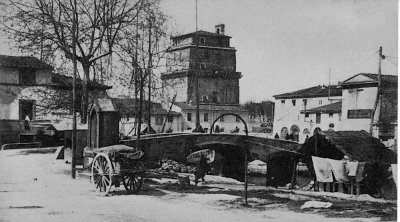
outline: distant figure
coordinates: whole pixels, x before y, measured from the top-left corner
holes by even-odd
[[[220,129],[218,125],[216,125],[215,129],[215,133],[219,133],[220,131]]]
[[[287,133],[285,137],[286,140],[289,140],[290,138],[289,134]]]
[[[277,132],[274,137],[275,139],[279,139],[279,136]]]
[[[194,173],[195,177],[195,185],[197,185],[199,179],[202,179],[203,183],[205,181],[204,178],[205,176],[210,170],[211,169],[207,162],[207,159],[203,154],[200,159],[199,165]]]
[[[30,131],[30,119],[28,115],[26,115],[24,122],[24,127],[26,131]]]
[[[231,131],[231,133],[237,133],[241,130],[236,126],[234,130]]]

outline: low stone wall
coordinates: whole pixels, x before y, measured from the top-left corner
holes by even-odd
[[[34,148],[38,148],[41,147],[41,143],[39,142],[34,142],[32,143],[16,143],[4,144],[1,146],[1,150],[18,149]]]

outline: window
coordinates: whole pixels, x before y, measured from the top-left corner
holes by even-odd
[[[208,113],[204,113],[204,122],[208,122]]]
[[[333,118],[331,117],[333,117],[333,113],[329,113],[329,117]]]
[[[202,99],[203,104],[204,103],[208,103],[208,97],[207,96],[203,96]]]
[[[20,70],[19,71],[19,84],[24,85],[34,85],[36,83],[35,78],[35,70],[31,69],[22,69]]]
[[[221,116],[220,118],[220,122],[224,122],[224,116]]]
[[[321,114],[320,113],[316,113],[316,124],[320,124],[321,122]]]
[[[163,120],[162,116],[156,116],[156,125],[162,125],[163,124]]]
[[[305,117],[309,117],[309,113],[305,113]]]
[[[319,105],[322,105],[322,100],[319,100]]]
[[[296,105],[296,100],[292,100],[293,107],[294,106]]]
[[[199,44],[200,44],[204,45],[205,43],[205,37],[200,37],[199,40]]]
[[[371,109],[359,109],[357,110],[348,110],[348,116],[347,114],[348,119],[366,119],[371,118],[372,113]]]
[[[212,94],[212,102],[214,103],[218,103],[218,95],[217,97],[218,93],[217,91],[213,91]]]
[[[192,113],[187,113],[187,121],[190,121],[188,122],[192,121]]]
[[[285,102],[285,100],[281,100],[281,103],[284,104]]]
[[[167,119],[168,122],[173,122],[173,117],[172,116],[168,116]]]
[[[204,57],[205,59],[209,59],[209,52],[208,51],[204,51]]]
[[[240,118],[238,117],[236,117],[236,122],[240,122]]]

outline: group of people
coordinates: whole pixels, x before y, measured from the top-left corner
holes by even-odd
[[[290,136],[287,132],[286,135],[284,139],[287,140],[298,141],[298,137],[297,139],[296,137],[294,134],[290,134]],[[277,132],[274,137],[276,139],[280,139],[279,135],[278,134]],[[309,137],[307,134],[305,141],[307,141]]]

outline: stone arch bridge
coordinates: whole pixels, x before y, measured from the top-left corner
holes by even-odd
[[[217,149],[222,146],[228,149],[233,149],[244,153],[247,149],[250,159],[259,159],[265,162],[279,154],[296,154],[299,144],[292,141],[249,136],[237,134],[225,134],[221,133],[217,134],[191,133],[178,133],[176,134],[154,134],[141,136],[140,143],[145,152],[147,157],[151,160],[159,160],[163,158],[169,158],[177,160],[186,160],[186,156],[192,152],[202,149],[207,148]],[[135,148],[136,139],[132,139],[130,140],[122,140],[121,143]]]

